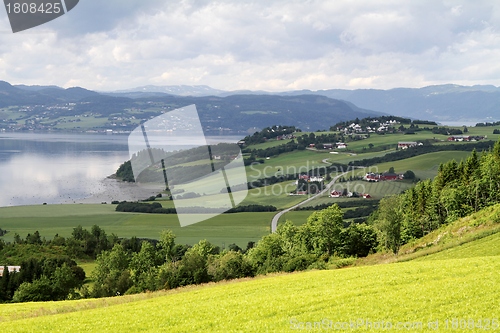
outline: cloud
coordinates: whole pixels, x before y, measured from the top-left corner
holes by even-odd
[[[72,85],[101,90],[121,89],[142,85],[206,84],[221,89],[258,89],[271,90],[347,88],[388,88],[400,86],[416,86],[449,82],[467,84],[483,83],[500,85],[498,59],[499,51],[500,5],[493,2],[409,1],[302,1],[162,1],[150,0],[145,2],[112,0],[104,2],[82,1],[74,10],[57,20],[24,33],[14,34],[0,33],[0,78],[14,83]]]

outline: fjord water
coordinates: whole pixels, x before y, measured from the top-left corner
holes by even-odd
[[[91,196],[103,190],[102,180],[115,172],[119,165],[128,159],[127,135],[85,134],[22,133],[0,133],[0,206],[8,206],[70,202]]]

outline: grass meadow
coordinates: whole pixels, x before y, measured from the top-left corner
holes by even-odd
[[[500,256],[500,236],[497,232],[493,234],[475,241],[466,243],[426,256],[415,259],[415,261],[440,260],[463,259],[478,257],[495,257]]]
[[[152,332],[164,331],[173,332],[287,332],[297,330],[344,330],[363,331],[400,330],[448,332],[463,325],[463,330],[478,331],[497,329],[500,306],[496,291],[500,286],[500,256],[478,257],[449,260],[430,260],[351,268],[329,271],[312,271],[301,273],[273,275],[245,280],[191,287],[165,292],[99,300],[70,301],[53,303],[0,305],[0,319],[3,329],[9,332],[114,332],[122,330]]]

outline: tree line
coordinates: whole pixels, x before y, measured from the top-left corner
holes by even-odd
[[[298,132],[302,131],[294,126],[287,126],[273,125],[275,126],[265,128],[260,131],[256,132],[252,135],[246,136],[243,140],[247,146],[248,145],[257,144],[266,142],[267,140],[277,138],[278,136],[289,135]]]
[[[135,212],[142,213],[165,214],[177,214],[176,208],[163,208],[161,204],[157,202],[151,203],[132,202],[122,201],[116,206],[115,210],[119,212]],[[273,212],[277,210],[276,206],[268,205],[259,205],[253,204],[251,205],[246,205],[234,207],[225,212],[226,213],[254,212]],[[194,213],[206,213],[210,212],[210,209],[205,207],[188,207],[183,210],[186,211],[190,211]],[[213,212],[217,213],[221,210],[214,207]]]

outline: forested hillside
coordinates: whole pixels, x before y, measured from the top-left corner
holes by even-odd
[[[500,140],[492,149],[480,155],[474,150],[465,162],[458,163],[452,160],[440,166],[437,176],[432,180],[424,180],[400,195],[382,199],[378,210],[371,218],[373,222],[383,233],[383,242],[396,253],[401,245],[413,239],[419,238],[436,229],[455,220],[500,202]]]

